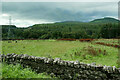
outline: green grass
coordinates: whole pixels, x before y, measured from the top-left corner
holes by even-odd
[[[24,68],[19,65],[20,64],[15,65],[11,64],[10,65],[3,63],[2,66],[2,78],[48,78],[52,80],[50,76],[45,73],[38,74],[30,69],[31,68]]]
[[[98,64],[110,66],[117,66],[116,61],[117,63],[118,55],[118,49],[116,48],[100,45],[96,44],[92,44],[87,42],[71,41],[64,41],[48,40],[25,40],[21,41],[16,42],[18,43],[12,42],[13,43],[8,43],[8,41],[3,41],[2,44],[2,53],[4,54],[11,53],[22,54],[26,54],[35,56],[44,57],[49,57],[56,58],[58,57],[64,60],[70,60],[74,61],[79,60],[81,62],[89,63],[96,62],[96,64]],[[107,55],[104,55],[100,54],[96,56],[89,55],[88,56],[89,52],[84,51],[84,48],[88,48],[86,47],[91,46],[94,48],[101,49],[102,51],[106,50]],[[78,52],[79,54],[80,55],[75,55],[75,52]],[[87,52],[88,54],[84,57],[86,58],[84,58],[83,54],[84,56]]]

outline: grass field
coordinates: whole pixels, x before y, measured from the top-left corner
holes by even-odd
[[[64,60],[70,60],[74,61],[79,60],[80,62],[91,63],[96,62],[96,64],[98,64],[110,66],[116,66],[117,68],[117,62],[116,64],[118,57],[118,50],[117,48],[105,46],[92,43],[88,42],[72,41],[64,41],[48,40],[22,40],[24,41],[20,40],[22,41],[17,41],[17,43],[16,44],[13,40],[12,43],[8,43],[8,41],[3,41],[2,44],[2,53],[5,54],[10,53],[23,54],[34,55],[32,56],[47,57],[56,58],[58,57]]]

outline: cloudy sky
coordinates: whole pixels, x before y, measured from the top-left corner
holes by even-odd
[[[87,22],[98,18],[109,17],[117,18],[118,16],[118,3],[116,2],[2,2],[2,22],[0,24],[9,24],[9,16],[13,17],[12,18],[12,24],[16,25],[18,27],[27,27],[35,24],[48,23],[52,23],[60,21],[80,21]]]

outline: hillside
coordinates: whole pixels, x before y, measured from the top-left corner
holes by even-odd
[[[89,23],[116,23],[120,22],[120,21],[114,18],[106,17],[105,18],[97,19],[94,20]]]

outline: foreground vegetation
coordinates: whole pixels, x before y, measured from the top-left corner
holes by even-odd
[[[24,68],[19,64],[15,65],[11,64],[10,65],[3,63],[2,66],[2,78],[30,78],[28,79],[33,78],[50,78],[48,79],[52,80],[50,76],[45,73],[38,74],[30,69],[31,68]]]
[[[8,43],[8,41],[3,41],[2,47],[3,49],[2,53],[5,54],[9,53],[22,54],[26,54],[35,56],[44,57],[56,58],[58,57],[64,60],[72,60],[74,61],[79,60],[80,62],[91,63],[96,62],[96,64],[98,64],[110,66],[117,66],[117,62],[116,64],[118,57],[118,49],[113,47],[110,47],[102,45],[94,44],[94,42],[88,42],[72,41],[64,41],[48,40],[22,40],[24,41],[20,40],[22,41],[17,41],[17,43],[14,41],[11,42],[13,43]]]

